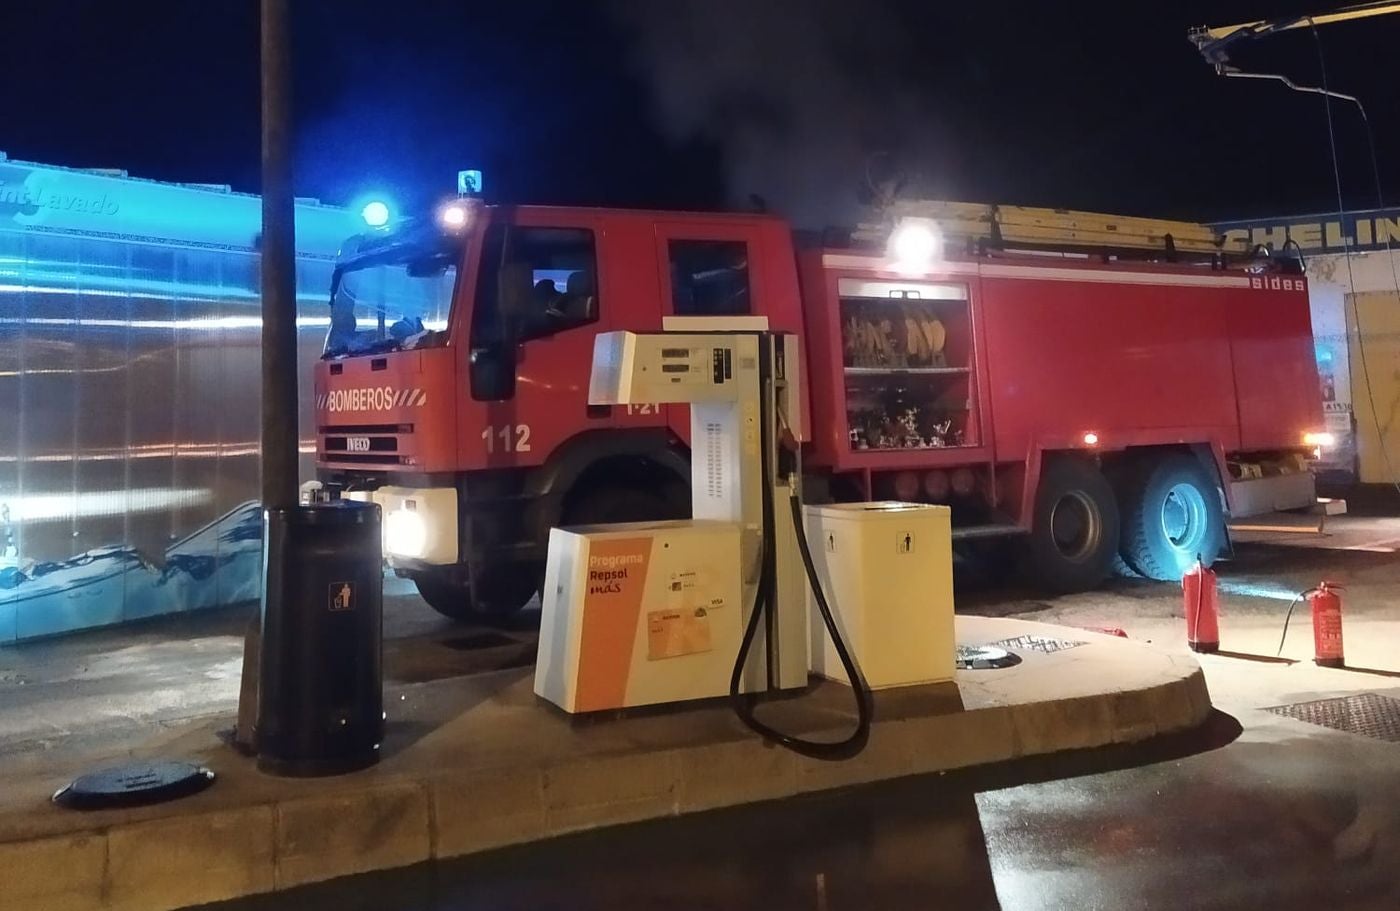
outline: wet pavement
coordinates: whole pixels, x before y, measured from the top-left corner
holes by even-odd
[[[585,834],[408,871],[367,876],[220,906],[225,911],[310,911],[392,907],[412,911],[659,908],[771,909],[1375,909],[1400,909],[1400,745],[1337,731],[1266,712],[1264,708],[1363,691],[1400,700],[1400,571],[1400,519],[1331,520],[1324,535],[1281,533],[1243,536],[1234,561],[1222,567],[1224,634],[1234,653],[1202,659],[1219,712],[1205,729],[1163,742],[1062,756]],[[1128,578],[1098,592],[1050,600],[1006,586],[986,585],[960,594],[960,609],[1087,626],[1123,626],[1136,638],[1180,639],[1177,588]],[[1371,672],[1321,670],[1312,666],[1306,615],[1279,662],[1270,661],[1290,595],[1326,577],[1347,581],[1348,658]]]
[[[256,614],[256,605],[247,605],[0,647],[0,756],[38,756],[56,750],[73,753],[119,749],[186,722],[232,712],[237,706],[245,630]],[[505,629],[476,629],[447,621],[422,602],[411,583],[388,576],[385,582],[385,677],[388,684],[408,684],[533,663],[539,611],[524,611]]]
[[[274,895],[209,906],[226,911],[349,911],[390,908],[406,911],[513,911],[517,909],[912,909],[1393,909],[1400,906],[1400,746],[1280,721],[1241,726],[1219,712],[1203,730],[1150,745],[1090,752],[887,784],[579,835],[442,864],[353,878]]]

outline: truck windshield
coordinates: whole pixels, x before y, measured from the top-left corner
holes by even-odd
[[[394,250],[341,268],[336,273],[330,305],[330,324],[323,355],[329,357],[442,345],[445,340],[460,251],[454,248],[433,247]]]

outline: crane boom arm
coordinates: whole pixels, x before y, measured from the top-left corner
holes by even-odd
[[[1325,13],[1255,21],[1222,26],[1194,28],[1188,34],[1189,38],[1207,60],[1219,70],[1228,64],[1227,48],[1237,40],[1257,38],[1295,29],[1343,22],[1400,12],[1400,2],[1381,1],[1360,3]]]

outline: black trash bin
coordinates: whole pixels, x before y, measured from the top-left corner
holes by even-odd
[[[265,519],[266,588],[262,606],[262,638],[257,736],[259,768],[272,774],[302,776],[341,774],[376,763],[384,729],[382,690],[382,557],[380,508],[373,504],[342,500],[266,511]]]

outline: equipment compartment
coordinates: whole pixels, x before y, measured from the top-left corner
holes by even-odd
[[[974,410],[972,335],[966,292],[962,285],[942,284],[918,288],[892,283],[851,282],[842,287],[839,301],[847,431],[851,451],[925,450],[979,445]]]

